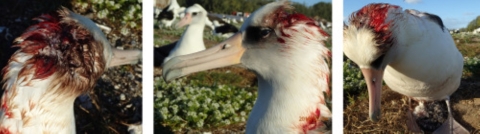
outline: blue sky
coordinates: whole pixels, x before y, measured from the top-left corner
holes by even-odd
[[[304,3],[308,6],[312,6],[312,5],[317,3],[321,1],[326,2],[330,2],[330,4],[332,0],[289,0],[291,1],[301,3],[303,4]]]
[[[345,21],[347,20],[351,13],[358,10],[362,7],[370,3],[377,3],[381,2],[388,3],[401,6],[404,10],[407,9],[415,9],[419,11],[427,12],[438,15],[440,17],[441,17],[445,25],[449,29],[456,29],[466,27],[468,23],[480,15],[480,0],[389,0],[391,1],[385,0],[344,0],[344,12],[343,16]]]

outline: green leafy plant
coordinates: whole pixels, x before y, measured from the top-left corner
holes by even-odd
[[[254,90],[256,88],[243,88],[226,85],[212,85],[208,86],[199,84],[196,80],[189,80],[185,78],[178,79],[168,83],[158,76],[155,80],[155,121],[158,125],[169,126],[175,131],[193,129],[205,129],[238,123],[246,121],[249,113],[253,107],[254,102],[257,94]]]
[[[480,59],[476,57],[465,57],[464,60],[464,66],[463,75],[464,79],[466,77],[480,78]]]
[[[119,23],[123,26],[117,28],[121,28],[120,33],[124,35],[131,34],[130,29],[141,30],[142,26],[142,20],[137,18],[142,18],[142,4],[141,0],[79,0],[75,6],[79,11],[84,12],[90,10],[95,13],[94,16],[100,19],[106,19],[110,20],[107,23]]]
[[[343,84],[344,92],[344,98],[349,98],[347,104],[355,103],[353,101],[355,97],[361,94],[366,91],[367,87],[363,76],[361,71],[357,65],[349,59],[345,57],[343,58],[347,60],[345,60],[343,65],[344,77],[344,86]]]

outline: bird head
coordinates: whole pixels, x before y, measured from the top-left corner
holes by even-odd
[[[392,58],[387,53],[390,49],[395,41],[391,30],[395,24],[390,18],[395,13],[401,12],[401,8],[395,5],[383,4],[369,4],[351,15],[349,22],[349,26],[344,27],[344,51],[345,55],[357,64],[358,64],[361,69],[366,81],[369,93],[369,115],[372,120],[377,121],[380,117],[380,99],[384,68],[385,69],[388,62],[384,62],[386,58]]]
[[[245,22],[242,26],[239,32],[222,42],[206,50],[192,54],[176,57],[170,60],[163,65],[163,76],[166,81],[192,73],[205,70],[233,65],[241,64],[247,68],[254,71],[261,76],[267,79],[272,78],[276,75],[289,74],[296,73],[290,70],[302,70],[294,68],[301,68],[312,67],[317,72],[328,73],[328,65],[325,63],[331,53],[324,45],[327,34],[315,24],[313,20],[301,14],[295,13],[291,14],[287,12],[293,8],[285,0],[280,2],[274,2],[266,5],[254,12]],[[319,75],[314,73],[309,73],[312,75]]]
[[[177,24],[177,28],[180,28],[187,25],[199,24],[204,25],[205,22],[207,17],[208,12],[201,6],[199,4],[195,4],[185,9],[185,15]]]
[[[9,90],[16,87],[14,85],[20,83],[28,83],[35,80],[41,80],[48,79],[54,76],[55,78],[50,87],[43,87],[46,89],[54,88],[59,90],[78,89],[74,91],[66,91],[69,93],[74,93],[73,97],[90,89],[105,70],[109,67],[126,64],[135,64],[141,57],[141,51],[137,50],[118,50],[111,47],[109,42],[101,30],[89,19],[75,13],[65,8],[64,8],[55,13],[44,14],[34,19],[40,22],[31,26],[25,30],[25,32],[14,41],[16,47],[21,48],[13,54],[8,64],[3,70],[5,84],[4,85],[5,89]]]

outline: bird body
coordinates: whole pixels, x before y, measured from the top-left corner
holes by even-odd
[[[329,73],[328,60],[331,52],[325,47],[326,33],[316,25],[312,19],[300,14],[288,14],[287,12],[291,7],[288,2],[282,1],[268,4],[257,10],[244,23],[240,31],[225,41],[207,50],[187,55],[176,57],[167,62],[163,66],[163,76],[167,81],[179,77],[195,72],[237,64],[241,64],[246,68],[255,72],[258,80],[258,97],[247,121],[246,133],[316,133],[328,131],[324,122],[328,122],[331,117],[331,113],[326,103],[328,98],[323,94],[329,94]]]
[[[54,77],[50,77],[43,80],[28,80],[20,84],[24,85],[31,84],[28,86],[18,86],[13,90],[6,90],[2,99],[2,110],[0,113],[0,133],[45,133],[75,133],[75,121],[73,107],[75,97],[64,95],[55,95],[55,92],[69,92],[67,91],[62,91],[59,86],[52,87],[51,83],[53,82]],[[20,95],[16,95],[14,94],[22,94]]]
[[[344,52],[346,56],[359,65],[365,78],[369,90],[370,106],[370,118],[376,121],[380,116],[380,95],[382,83],[382,78],[392,90],[418,101],[429,101],[448,100],[450,95],[459,88],[463,67],[463,57],[456,47],[452,38],[448,31],[439,17],[435,15],[410,9],[403,11],[401,7],[393,5],[381,3],[374,4],[369,4],[353,14],[350,19],[350,26],[344,29]]]
[[[0,117],[0,133],[75,133],[75,123],[73,109],[74,100],[78,96],[92,89],[96,81],[108,67],[125,64],[131,64],[136,63],[141,56],[141,52],[137,50],[125,51],[112,49],[110,44],[101,31],[92,21],[65,8],[62,8],[56,13],[44,14],[35,19],[40,22],[31,26],[19,37],[14,40],[15,46],[20,48],[11,57],[6,67],[2,70],[4,86],[4,93],[1,100]]]
[[[231,36],[237,32],[238,32],[238,29],[234,26],[230,24],[226,24],[224,25],[220,25],[222,26],[215,27],[214,35],[215,35],[227,38]]]
[[[417,100],[444,100],[459,88],[463,67],[463,58],[461,54],[455,46],[453,40],[447,32],[443,32],[437,27],[430,25],[431,32],[437,29],[437,31],[430,34],[423,39],[417,42],[408,42],[404,43],[412,45],[397,45],[398,56],[386,67],[384,78],[387,85],[393,90],[397,92],[414,98]],[[419,35],[423,32],[428,32],[427,29],[422,29],[421,26],[413,26],[411,27],[424,30],[426,31],[418,31]],[[446,37],[444,38],[433,38],[435,37]],[[410,36],[416,36],[415,33]],[[433,60],[435,59],[442,59],[440,60]],[[422,67],[418,67],[419,64]],[[439,35],[434,35],[435,33]],[[408,40],[412,41],[416,40]]]
[[[226,22],[222,19],[213,15],[208,15],[208,18],[209,22],[207,22],[207,24],[209,27],[213,27],[213,34],[219,36],[225,37],[227,38],[238,32],[238,28],[233,25],[230,24]]]
[[[169,56],[164,59],[164,63],[165,62],[174,57],[177,56],[189,54],[204,50],[205,50],[205,46],[203,40],[203,31],[205,27],[205,23],[207,18],[207,11],[197,4],[194,5],[186,9],[186,15],[178,24],[179,28],[185,25],[188,25],[185,31],[182,35],[180,39],[176,44],[169,54]]]
[[[384,77],[387,84],[393,90],[400,93],[414,98],[417,100],[444,100],[459,88],[463,67],[463,57],[456,47],[452,37],[443,25],[432,20],[429,20],[428,16],[412,10],[406,10],[405,17],[400,14],[396,14],[395,18],[405,18],[403,19],[397,19],[396,26],[391,30],[397,32],[393,33],[396,38],[396,46],[392,46],[390,51],[398,53],[393,53],[391,63],[387,66]],[[420,23],[418,22],[426,19],[428,22]],[[390,14],[395,14],[395,11]],[[414,15],[407,15],[409,13]]]
[[[189,54],[196,52],[201,51],[205,49],[205,46],[203,42],[203,32],[204,26],[202,25],[190,25],[192,26],[188,26],[188,27],[182,35],[181,39],[180,40],[175,43],[177,43],[174,48],[170,52],[168,57],[166,57],[164,61],[167,61],[172,58],[176,56],[184,55]]]

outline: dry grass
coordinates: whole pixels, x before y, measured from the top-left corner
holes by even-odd
[[[385,87],[384,88],[382,93],[381,120],[374,122],[369,119],[368,112],[368,98],[364,99],[358,100],[347,106],[344,112],[344,132],[347,133],[406,133],[407,127],[405,124],[406,120],[406,115],[408,108],[408,104],[407,99]]]
[[[407,124],[408,98],[389,89],[385,85],[382,92],[381,119],[377,122],[370,121],[368,114],[368,99],[359,99],[345,108],[344,113],[344,132],[347,133],[410,133],[407,128]],[[468,80],[462,80],[462,83],[459,89],[452,95],[451,100],[453,105],[454,117],[461,124],[473,133],[474,132],[480,132],[480,105],[474,105],[474,100],[480,98],[480,83]]]

